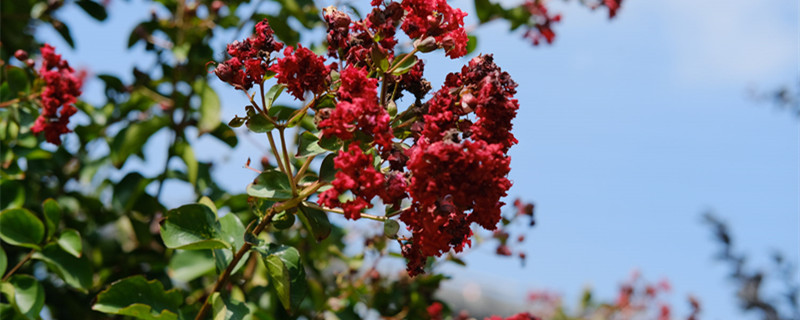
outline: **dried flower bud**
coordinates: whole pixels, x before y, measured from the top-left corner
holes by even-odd
[[[436,39],[433,37],[426,37],[428,38],[421,39],[417,39],[414,44],[418,51],[422,52],[424,53],[433,51],[439,48],[439,46],[436,42]]]
[[[14,57],[20,61],[24,61],[28,59],[28,53],[21,49],[19,49],[14,53]]]

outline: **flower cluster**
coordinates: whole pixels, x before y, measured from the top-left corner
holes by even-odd
[[[61,60],[61,55],[55,54],[55,49],[47,43],[41,47],[42,63],[39,71],[40,77],[44,79],[45,87],[41,94],[42,111],[31,129],[35,133],[45,132],[46,141],[53,144],[61,145],[60,134],[72,132],[67,127],[70,117],[78,111],[72,104],[77,103],[77,98],[81,93],[82,81],[75,73],[66,60]]]
[[[341,72],[341,85],[338,91],[339,102],[334,109],[327,114],[318,124],[325,137],[335,137],[345,141],[352,140],[357,132],[366,137],[371,137],[375,144],[385,150],[390,148],[394,137],[389,123],[391,119],[388,113],[379,103],[377,93],[377,79],[368,79],[366,70],[358,67],[349,66]]]
[[[466,14],[452,7],[444,0],[404,0],[400,2],[374,0],[372,11],[362,20],[354,21],[346,14],[331,7],[325,9],[323,15],[327,25],[328,55],[340,61],[326,66],[324,58],[301,46],[285,48],[283,58],[266,68],[270,50],[261,50],[259,67],[275,72],[278,83],[286,86],[288,92],[299,99],[308,91],[315,93],[315,100],[300,112],[313,112],[319,139],[344,146],[335,152],[334,167],[337,171],[329,189],[319,194],[318,203],[336,213],[339,207],[347,219],[360,219],[364,210],[372,207],[377,197],[405,224],[412,236],[399,238],[403,254],[408,260],[408,272],[412,275],[422,273],[426,257],[439,256],[451,250],[460,251],[471,244],[472,223],[493,231],[500,220],[501,199],[510,187],[508,149],[518,142],[510,132],[518,104],[514,98],[516,84],[496,66],[491,55],[480,56],[474,59],[458,73],[449,74],[444,85],[428,102],[422,103],[432,86],[423,77],[425,64],[415,55],[442,48],[451,59],[466,55],[467,38],[463,20]],[[217,68],[221,79],[247,90],[248,82],[264,75],[253,70],[241,56],[252,59],[229,47],[229,53],[246,67],[233,69],[244,76],[222,77],[220,67],[234,65],[228,61]],[[415,40],[415,50],[408,55],[395,55],[398,28]],[[396,103],[404,92],[414,95],[414,103],[399,115]],[[272,35],[264,21],[257,30],[258,35]],[[321,99],[331,99],[333,103],[325,103]],[[280,44],[273,44],[269,49],[274,50]],[[225,79],[245,79],[231,82]]]
[[[544,0],[527,0],[523,5],[530,15],[533,22],[533,27],[528,29],[525,33],[523,37],[530,39],[534,45],[538,45],[541,41],[543,39],[549,44],[553,42],[555,35],[551,25],[558,22],[562,19],[560,14],[551,15],[548,11]]]
[[[457,58],[465,55],[466,51],[467,35],[464,29],[464,24],[463,19],[467,14],[459,9],[454,9],[448,4],[446,0],[403,0],[402,5],[403,9],[408,12],[401,26],[402,30],[406,32],[410,38],[415,38],[424,39],[428,37],[433,37],[439,45],[443,47],[446,51],[446,55],[452,58]]]
[[[265,19],[254,26],[256,31],[251,37],[241,41],[235,41],[227,46],[227,53],[232,57],[217,66],[214,71],[219,79],[232,85],[238,89],[245,90],[250,89],[253,85],[262,83],[264,77],[268,69],[270,54],[283,48],[284,44],[275,40],[274,36],[274,32],[270,27],[268,21]]]
[[[307,48],[298,45],[297,51],[290,46],[284,49],[284,58],[278,59],[277,63],[270,68],[270,70],[277,73],[278,82],[287,86],[287,91],[293,95],[296,99],[302,99],[304,92],[309,91],[315,94],[322,93],[325,89],[325,83],[331,70],[335,69],[334,64],[328,66],[324,65],[325,59],[317,55]]]
[[[501,71],[494,63],[491,54],[474,58],[460,73],[448,75],[445,84],[428,103],[428,112],[423,116],[424,126],[414,146],[407,151],[409,158],[407,166],[411,175],[409,193],[415,205],[401,214],[401,219],[413,234],[412,240],[403,253],[409,261],[409,273],[414,274],[420,273],[426,257],[439,256],[452,248],[457,252],[470,243],[470,225],[473,221],[487,230],[494,230],[501,217],[502,198],[511,185],[507,177],[509,170],[510,159],[507,154],[509,147],[517,142],[511,131],[511,119],[515,118],[518,102],[512,98],[516,86],[507,73]],[[477,120],[474,124],[466,117],[473,112]]]

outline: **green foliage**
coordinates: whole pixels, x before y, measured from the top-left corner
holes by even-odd
[[[295,310],[306,296],[308,291],[305,276],[305,271],[300,262],[300,255],[296,248],[283,245],[270,244],[268,248],[258,247],[255,248],[262,256],[265,260],[267,266],[269,278],[273,289],[277,295],[283,307],[290,313]]]
[[[41,252],[36,252],[32,258],[45,262],[49,269],[56,274],[68,285],[85,293],[92,285],[92,269],[91,264],[86,256],[78,258],[65,251],[57,244],[49,244],[43,248]]]
[[[105,313],[128,316],[139,319],[154,320],[178,320],[179,308],[183,300],[181,293],[174,289],[165,291],[163,285],[157,280],[147,281],[143,276],[133,276],[113,283],[106,289],[98,294],[97,299],[91,309]]]
[[[40,219],[28,210],[20,208],[8,209],[0,212],[0,239],[14,245],[37,249],[44,238],[45,231],[44,226]]]
[[[22,314],[29,319],[37,319],[44,305],[45,297],[44,287],[33,277],[26,275],[15,275],[9,279],[7,283],[0,284],[0,289],[5,295],[18,312]]]
[[[269,200],[286,200],[292,198],[292,192],[291,185],[286,175],[280,171],[272,170],[268,170],[263,172],[256,178],[254,182],[249,185],[246,190],[248,195]]]
[[[217,219],[216,215],[208,206],[200,204],[188,204],[167,212],[166,218],[161,225],[161,235],[165,246],[175,249],[196,250],[226,248],[230,248],[231,244],[225,240],[220,223]]]

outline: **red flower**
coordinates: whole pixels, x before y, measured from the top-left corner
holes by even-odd
[[[536,320],[540,319],[536,317],[530,314],[530,313],[525,312],[523,313],[516,314],[504,319],[502,317],[498,316],[493,316],[483,319],[486,320]]]
[[[555,35],[552,29],[551,25],[561,20],[560,14],[550,15],[547,8],[544,4],[544,0],[528,0],[522,5],[529,13],[533,22],[533,27],[528,29],[524,35],[524,37],[531,39],[534,45],[538,45],[542,39],[545,39],[548,44],[553,42]]]
[[[377,79],[367,78],[367,70],[349,66],[341,74],[341,85],[338,91],[340,101],[327,118],[320,121],[318,125],[324,136],[331,137],[337,137],[343,140],[350,140],[355,138],[355,132],[359,131],[371,139],[384,150],[390,149],[394,138],[390,124],[391,118],[384,108],[378,103],[377,88]]]
[[[443,305],[439,302],[435,302],[426,308],[427,311],[430,318],[430,320],[441,320],[442,318]]]
[[[446,55],[452,58],[457,58],[466,54],[467,36],[464,27],[464,18],[467,14],[459,9],[454,9],[448,4],[446,0],[402,0],[402,6],[407,12],[407,13],[400,28],[412,39],[417,38],[423,39],[429,37],[433,37],[436,41],[436,43],[442,45],[446,51]]]
[[[617,10],[620,8],[622,0],[604,0],[605,7],[606,6],[609,10],[609,19],[614,18],[616,15]]]
[[[228,83],[239,89],[246,90],[250,89],[254,84],[261,83],[268,67],[267,62],[271,53],[283,48],[283,43],[277,42],[273,36],[274,32],[270,27],[267,20],[265,19],[255,25],[255,33],[250,37],[242,41],[235,41],[227,46],[227,52],[232,58],[218,65],[215,70],[215,74],[223,81]]]
[[[376,170],[372,163],[373,157],[363,153],[357,143],[352,143],[346,152],[340,151],[334,160],[334,168],[341,170],[336,173],[334,182],[332,182],[333,188],[326,191],[320,194],[319,203],[329,207],[338,207],[343,209],[346,218],[355,220],[361,217],[361,210],[372,207],[371,200],[382,193],[385,188],[385,179],[383,174]],[[339,196],[343,194],[349,190],[353,195],[354,199],[344,202],[339,201]]]
[[[33,133],[45,132],[45,138],[49,142],[57,145],[61,144],[60,134],[72,132],[67,127],[70,117],[78,111],[73,105],[81,93],[82,79],[75,75],[74,71],[65,60],[62,60],[60,55],[55,54],[55,49],[47,43],[41,47],[42,65],[39,72],[45,83],[45,87],[41,94],[42,111],[31,129]]]
[[[290,46],[284,49],[284,58],[277,60],[279,61],[269,69],[277,73],[278,83],[287,85],[287,91],[298,99],[302,99],[305,91],[310,91],[315,94],[321,93],[326,89],[325,82],[331,70],[332,66],[324,66],[325,59],[317,55],[307,48],[298,45],[297,51]]]

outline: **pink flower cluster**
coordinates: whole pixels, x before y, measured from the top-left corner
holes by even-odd
[[[429,37],[433,37],[446,51],[446,55],[452,58],[457,58],[466,55],[467,34],[464,29],[464,24],[463,19],[467,14],[459,9],[454,9],[448,4],[446,0],[403,0],[401,5],[404,10],[408,12],[403,21],[401,28],[408,34],[410,38],[418,38],[423,39]]]
[[[494,230],[501,217],[502,198],[511,185],[507,177],[510,161],[506,151],[517,141],[511,133],[511,120],[515,117],[518,103],[513,97],[516,85],[507,73],[500,70],[494,63],[491,54],[474,58],[458,73],[448,75],[445,84],[428,103],[428,112],[423,116],[424,126],[414,145],[407,152],[409,158],[407,166],[411,176],[408,191],[413,201],[412,207],[400,215],[413,235],[412,240],[404,249],[403,254],[409,261],[408,270],[411,275],[421,273],[426,257],[439,256],[453,248],[457,253],[470,243],[470,224],[474,222],[488,230]],[[469,119],[471,113],[478,119],[474,124]]]
[[[250,89],[253,85],[262,83],[265,75],[268,69],[270,54],[283,48],[284,44],[275,40],[274,36],[274,32],[270,27],[268,21],[265,19],[255,25],[256,32],[249,38],[242,41],[235,41],[227,46],[227,53],[232,57],[217,66],[214,71],[219,79],[232,85],[238,89],[245,90]]]
[[[78,111],[73,104],[77,102],[77,97],[81,94],[82,80],[69,65],[67,61],[61,59],[61,55],[55,54],[55,49],[47,43],[41,47],[42,65],[39,71],[40,77],[44,79],[45,87],[41,94],[42,111],[31,129],[35,133],[45,132],[46,141],[53,144],[61,145],[60,134],[72,132],[67,127],[70,117]]]

